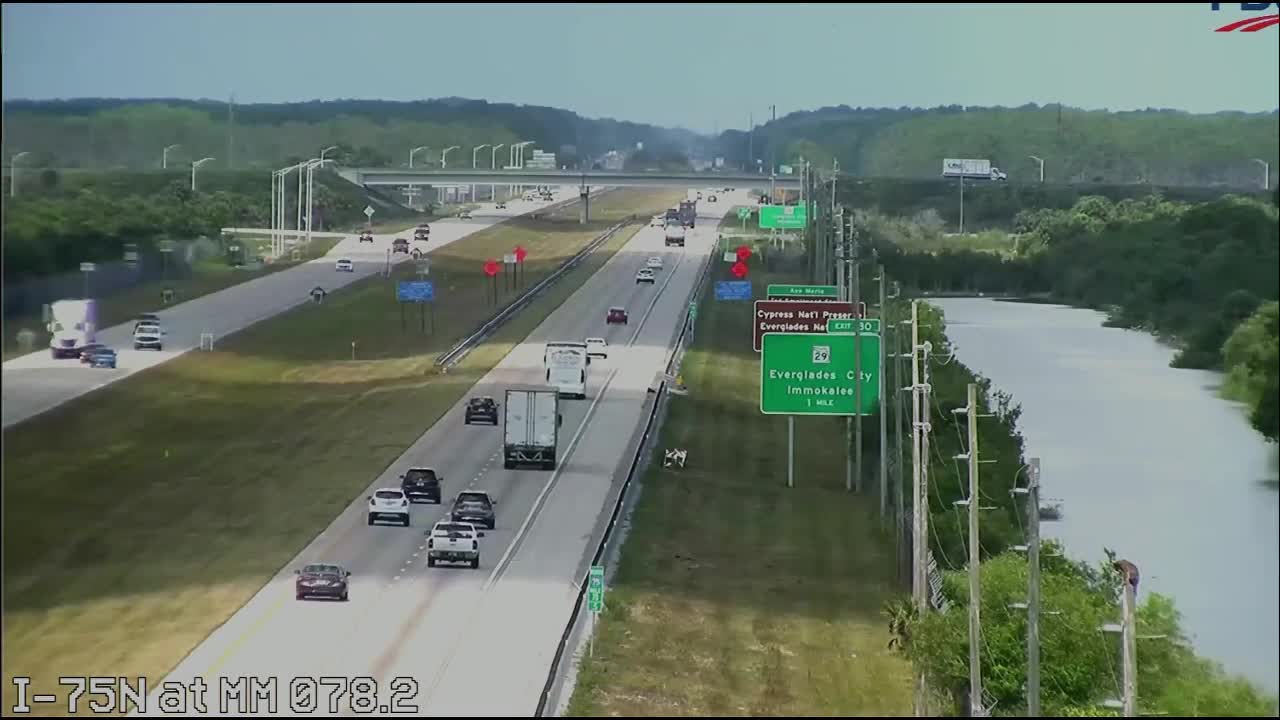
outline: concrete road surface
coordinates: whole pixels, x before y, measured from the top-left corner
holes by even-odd
[[[131,322],[98,331],[98,341],[118,350],[117,369],[92,369],[73,359],[53,360],[48,347],[3,363],[2,417],[5,428],[124,377],[200,347],[202,334],[211,333],[214,344],[222,337],[308,301],[313,288],[322,287],[327,293],[385,269],[392,240],[399,235],[409,238],[411,245],[427,253],[512,217],[547,207],[551,202],[516,200],[509,201],[506,209],[498,210],[490,203],[474,211],[471,220],[452,218],[432,221],[429,242],[412,242],[412,232],[374,236],[374,243],[358,243],[358,234],[347,235],[324,257],[157,311],[167,333],[162,350],[133,350]],[[353,260],[354,272],[336,272],[335,263],[340,257]],[[558,191],[556,203],[577,198],[576,188]],[[409,255],[390,255],[392,264],[405,261]]]
[[[586,400],[562,400],[561,461],[556,471],[502,469],[500,427],[463,424],[465,397],[371,484],[345,511],[251,600],[180,663],[164,682],[190,687],[197,677],[205,684],[204,708],[169,706],[175,715],[354,715],[369,707],[382,714],[513,716],[533,713],[559,638],[574,603],[576,585],[594,546],[597,521],[621,479],[615,476],[640,425],[648,388],[665,366],[695,282],[714,245],[718,216],[730,204],[727,198],[716,204],[699,203],[704,214],[684,248],[664,248],[661,229],[646,227],[484,378],[469,395],[491,395],[503,401],[505,387],[543,383],[543,342],[602,336],[609,342],[609,358],[590,363]],[[481,567],[426,566],[426,531],[445,514],[451,498],[464,489],[485,489],[496,499],[497,524],[481,541]],[[411,527],[366,525],[366,496],[379,487],[399,487],[399,475],[413,465],[433,466],[443,477],[443,505],[413,504]],[[352,572],[349,601],[295,600],[293,571],[308,562],[338,562]],[[664,258],[656,285],[636,285],[635,275],[651,255]],[[631,317],[628,325],[605,325],[606,309],[625,305]],[[224,702],[229,686],[244,678],[243,702]],[[154,686],[149,715],[162,714]],[[254,701],[259,682],[267,694]]]

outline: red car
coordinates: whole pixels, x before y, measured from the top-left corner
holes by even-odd
[[[305,565],[302,569],[296,570],[295,593],[297,601],[309,597],[325,597],[345,601],[349,600],[349,580],[351,573],[340,565],[318,563]]]
[[[606,319],[607,324],[613,324],[617,323],[624,324],[628,324],[628,314],[624,307],[610,307]]]

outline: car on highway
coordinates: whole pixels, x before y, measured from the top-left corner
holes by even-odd
[[[628,314],[626,308],[615,306],[609,308],[607,312],[606,324],[628,324]]]
[[[396,238],[392,244],[392,253],[400,253],[409,254],[409,244],[407,240],[403,238]]]
[[[450,512],[450,518],[453,522],[462,523],[470,523],[478,527],[482,526],[491,530],[496,527],[496,516],[495,507],[496,503],[486,491],[480,490],[467,490],[459,493],[454,502]]]
[[[400,476],[401,484],[401,489],[411,504],[421,500],[438,504],[441,503],[441,484],[442,478],[434,468],[422,466],[414,466]]]
[[[358,243],[365,243],[363,242],[374,243],[374,238],[372,232],[365,231],[360,234],[358,239]]]
[[[425,223],[416,227],[414,231],[414,241],[428,241],[430,236],[430,225]]]
[[[665,223],[665,220],[663,216],[659,215],[653,217],[650,223],[650,227],[663,227]]]
[[[165,332],[157,322],[145,321],[136,324],[133,333],[133,344],[135,350],[145,348],[149,349],[162,350]]]
[[[429,536],[427,547],[427,567],[435,567],[438,562],[467,562],[473,570],[479,568],[480,554],[478,539],[485,534],[470,523],[462,523],[442,520],[436,523],[431,530],[424,533]]]
[[[354,272],[354,263],[348,258],[341,258],[335,262],[335,270],[339,272]]]
[[[458,215],[458,219],[468,220],[472,219],[472,214],[470,210],[462,210]]]
[[[607,359],[607,343],[604,337],[592,337],[584,339],[587,347],[587,353],[588,357],[597,357]]]
[[[104,344],[95,342],[86,345],[81,348],[79,352],[78,359],[81,364],[90,364],[92,355],[96,352],[106,347]]]
[[[656,276],[653,269],[647,267],[641,269],[637,272],[635,280],[637,284],[644,283],[652,284],[656,282]]]
[[[715,203],[718,199],[716,195],[713,194],[708,196],[707,200],[711,203]]]
[[[500,201],[496,203],[495,204],[495,209],[505,209],[508,207],[507,206],[506,202]]]
[[[349,600],[349,580],[352,574],[341,565],[330,563],[312,563],[295,570],[295,600],[303,600],[309,597],[323,597],[345,601]]]
[[[465,408],[464,417],[464,424],[471,424],[478,419],[495,426],[499,424],[498,411],[498,402],[491,396],[481,396],[470,398]]]
[[[367,496],[368,501],[367,524],[373,525],[380,520],[395,520],[405,527],[410,526],[410,516],[408,496],[401,488],[378,488],[373,495]]]
[[[134,322],[153,322],[158,324],[160,323],[160,319],[157,313],[146,313],[144,312],[137,315]]]
[[[647,259],[646,264],[647,268],[660,269],[663,267],[663,260],[661,256],[652,256]]]
[[[99,348],[89,355],[88,364],[93,368],[102,368],[115,369],[117,366],[117,354],[115,350],[105,346]]]

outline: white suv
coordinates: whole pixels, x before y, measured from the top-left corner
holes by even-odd
[[[158,322],[144,321],[136,324],[133,333],[134,350],[144,348],[162,350],[165,332]]]
[[[409,501],[404,491],[399,488],[380,488],[372,495],[368,496],[368,508],[367,525],[374,525],[377,520],[384,519],[394,519],[407,528],[410,524]]]

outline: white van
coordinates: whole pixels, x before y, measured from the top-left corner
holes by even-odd
[[[585,342],[548,342],[544,354],[544,366],[546,383],[557,390],[561,397],[586,399],[586,371],[589,361],[587,346]]]

